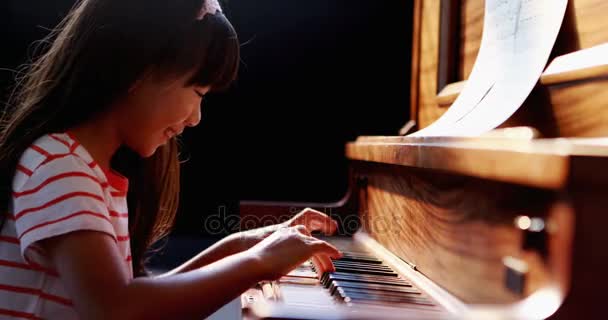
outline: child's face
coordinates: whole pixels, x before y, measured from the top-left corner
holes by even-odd
[[[153,77],[147,77],[137,82],[131,89],[128,96],[120,104],[119,111],[119,128],[122,142],[135,151],[143,157],[148,157],[154,154],[155,150],[173,137],[182,133],[186,126],[194,127],[200,122],[202,96],[209,91],[210,87],[192,86],[185,87],[186,80],[189,79],[189,75],[175,79],[160,79]]]

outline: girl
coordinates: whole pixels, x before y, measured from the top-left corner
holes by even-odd
[[[0,138],[0,210],[2,214],[0,240],[0,317],[35,319],[202,319],[259,281],[276,279],[311,257],[321,271],[334,270],[329,257],[340,257],[340,252],[330,245],[311,236],[310,231],[334,232],[337,224],[318,211],[305,210],[286,223],[227,237],[175,270],[157,277],[143,277],[143,258],[147,248],[170,231],[177,205],[179,178],[176,135],[200,122],[200,101],[206,93],[226,88],[236,77],[239,58],[239,44],[234,30],[214,0],[80,0],[45,42],[49,46],[19,80],[3,117]]]

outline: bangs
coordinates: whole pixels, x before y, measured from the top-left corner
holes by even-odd
[[[190,85],[211,86],[213,91],[221,91],[227,89],[237,76],[240,56],[238,39],[236,33],[226,18],[222,15],[209,15],[203,19],[209,21],[208,27],[215,31],[209,45],[206,49],[205,54],[200,54],[201,60],[198,65],[198,69],[189,82]]]
[[[189,30],[182,31],[182,36],[169,45],[160,64],[161,69],[175,75],[194,72],[192,76],[185,85],[210,86],[212,91],[225,91],[237,77],[240,59],[240,48],[237,35],[231,24],[223,14],[207,14],[205,18],[190,25]]]

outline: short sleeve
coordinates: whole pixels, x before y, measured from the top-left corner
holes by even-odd
[[[13,217],[15,221],[16,230],[21,244],[21,253],[26,261],[46,264],[40,250],[35,244],[41,240],[81,230],[88,230],[106,233],[116,239],[116,235],[111,220],[104,194],[104,186],[92,169],[81,159],[71,153],[51,159],[37,167],[25,181],[13,192],[12,199]]]

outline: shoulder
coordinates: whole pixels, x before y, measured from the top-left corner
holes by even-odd
[[[12,186],[14,191],[21,190],[28,181],[35,180],[45,180],[59,176],[67,176],[71,175],[80,176],[89,176],[91,180],[103,184],[102,180],[93,168],[95,163],[75,140],[71,139],[68,134],[52,133],[54,134],[45,134],[33,142],[22,154],[18,162]]]

